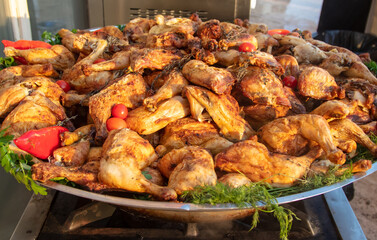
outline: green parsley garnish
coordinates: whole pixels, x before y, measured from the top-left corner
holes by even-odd
[[[13,152],[9,147],[10,142],[13,138],[13,136],[4,136],[5,129],[0,132],[0,157],[1,165],[4,169],[7,172],[14,176],[17,181],[24,184],[29,191],[33,190],[35,194],[47,195],[46,189],[43,187],[35,183],[31,176],[31,166],[33,165],[32,156],[30,155],[19,155]]]
[[[125,27],[124,23],[123,25],[117,25],[118,29],[123,32],[123,31]]]
[[[6,58],[0,57],[0,70],[1,70],[8,67],[17,65],[16,62],[15,62],[13,57],[4,57]]]
[[[371,61],[367,63],[365,63],[365,64],[372,73],[376,76],[377,76],[377,63],[375,61]]]
[[[54,34],[50,33],[52,32],[44,31],[41,36],[42,40],[52,45],[62,44],[61,43],[61,39],[62,39],[61,37],[58,33]]]

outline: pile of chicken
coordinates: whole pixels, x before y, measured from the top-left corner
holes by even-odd
[[[294,31],[287,35],[269,35],[265,24],[253,24],[236,18],[235,23],[221,22],[215,19],[204,22],[194,13],[190,18],[174,18],[158,16],[154,19],[137,18],[126,24],[123,32],[116,27],[108,26],[95,31],[80,31],[76,33],[61,28],[62,45],[55,45],[50,49],[18,50],[8,46],[4,51],[6,56],[24,57],[29,64],[7,68],[0,72],[0,114],[3,119],[1,129],[6,129],[6,133],[17,137],[30,130],[43,128],[63,122],[72,131],[61,133],[62,147],[55,150],[49,161],[40,161],[32,166],[33,179],[43,182],[56,177],[64,177],[93,191],[121,189],[134,192],[149,193],[157,199],[174,200],[183,192],[196,186],[213,185],[219,182],[235,187],[261,181],[280,187],[291,186],[306,175],[326,172],[331,165],[341,165],[339,172],[349,167],[345,164],[347,154],[354,154],[358,144],[364,145],[377,157],[377,147],[365,133],[376,131],[377,109],[377,79],[365,66],[359,57],[347,49],[330,45],[312,38],[310,32]],[[108,131],[105,125],[115,104],[124,104],[129,110],[126,128]],[[365,171],[371,167],[371,160],[361,160],[351,165],[354,172]],[[282,81],[287,75],[297,78],[297,88],[285,87]],[[238,47],[245,42],[251,43],[258,48],[252,52],[239,52]],[[69,83],[72,89],[66,93],[55,83],[60,78]],[[72,124],[71,117],[78,114],[86,120]],[[98,58],[105,58],[104,62],[94,63]]]

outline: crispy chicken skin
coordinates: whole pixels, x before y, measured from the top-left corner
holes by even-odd
[[[130,65],[130,59],[131,51],[122,51],[115,53],[112,57],[112,59],[102,62],[94,64],[82,65],[82,68],[85,75],[88,76],[93,72],[109,71],[114,70],[118,70],[127,69]]]
[[[352,144],[353,141],[364,146],[369,149],[371,153],[375,156],[377,156],[377,145],[372,142],[371,140],[357,124],[348,119],[342,119],[340,120],[336,120],[329,122],[330,127],[332,136],[339,148],[345,151],[350,144],[356,147],[356,144]],[[351,149],[346,152],[351,152],[357,149]]]
[[[102,55],[104,51],[107,46],[107,40],[100,40],[96,42],[96,48],[86,57],[77,63],[71,68],[66,70],[62,75],[62,79],[69,83],[72,87],[80,93],[86,94],[92,91],[97,90],[104,86],[108,81],[112,79],[112,73],[107,71],[97,72],[93,72],[89,75],[87,77],[83,71],[83,66],[86,65],[91,64]]]
[[[41,76],[46,77],[56,78],[60,75],[54,70],[52,64],[48,63],[49,64],[44,64],[24,65],[12,66],[4,69],[0,71],[0,87],[6,87],[14,84],[21,80],[19,79],[21,78]]]
[[[275,59],[281,64],[285,71],[284,76],[293,76],[297,79],[300,73],[299,65],[297,61],[293,56],[287,55],[279,55],[281,56],[276,56]]]
[[[285,93],[282,82],[280,80],[273,72],[269,70],[256,67],[248,67],[246,75],[242,78],[238,86],[243,95],[251,100],[256,104],[261,104],[265,105],[278,106],[278,105],[282,106],[291,107],[290,102]]]
[[[300,75],[298,79],[298,83],[297,87],[299,92],[302,96],[310,97],[316,99],[329,100],[337,98],[344,98],[345,92],[339,87],[335,81],[334,77],[325,70],[321,68],[317,67],[308,67],[303,70]]]
[[[213,124],[206,122],[200,122],[194,119],[190,118],[183,118],[175,121],[169,124],[165,128],[164,133],[161,138],[160,142],[160,146],[156,148],[156,151],[163,146],[167,152],[172,149],[176,149],[191,145],[200,146],[210,151],[214,155],[220,152],[226,148],[233,144],[233,143],[224,138],[220,136],[219,132]]]
[[[106,123],[107,119],[111,117],[111,108],[116,104],[124,104],[128,108],[135,108],[141,105],[144,98],[145,98],[147,91],[147,86],[144,80],[141,75],[134,73],[132,74],[124,75],[123,77],[114,80],[113,83],[98,93],[89,98],[89,113],[93,121],[96,128],[96,140],[100,142],[104,141],[107,136],[108,132],[106,127]]]
[[[230,93],[233,84],[234,84],[235,80],[231,73],[225,69],[215,67],[211,67],[201,61],[197,60],[192,60],[185,64],[182,70],[182,73],[186,79],[193,83],[207,88],[218,94]]]
[[[85,140],[74,144],[56,149],[53,153],[54,160],[50,161],[54,164],[59,165],[70,167],[82,166],[86,161],[89,154],[90,146],[89,140]]]
[[[44,48],[38,48],[21,50],[10,47],[5,47],[4,52],[5,56],[14,57],[14,56],[23,57],[30,64],[46,64],[51,63],[54,68],[58,70],[62,70],[67,69],[73,66],[75,62],[74,56],[68,49],[61,45],[53,45],[50,49]]]
[[[344,164],[346,157],[344,153],[336,147],[334,140],[331,134],[330,127],[325,118],[321,116],[312,114],[301,114],[277,119],[265,125],[258,130],[258,139],[267,146],[269,150],[273,152],[291,155],[295,156],[299,156],[306,152],[309,145],[310,141],[316,142],[324,151],[328,159],[333,162],[339,164]]]
[[[224,175],[218,179],[218,182],[228,186],[232,188],[237,188],[242,186],[246,186],[250,184],[251,184],[251,180],[243,174],[237,173],[229,173]]]
[[[30,78],[20,79],[19,83],[9,86],[5,87],[0,90],[0,116],[3,116],[11,111],[15,107],[27,96],[34,91],[37,91],[42,93],[53,102],[57,105],[60,105],[60,98],[65,95],[64,91],[51,79],[43,77],[28,77]]]
[[[173,189],[166,187],[161,187],[148,181],[141,172],[142,169],[148,166],[153,162],[157,160],[157,156],[148,141],[143,139],[135,132],[129,129],[125,128],[123,129],[115,130],[111,131],[103,146],[103,153],[102,158],[100,161],[100,170],[98,176],[100,181],[115,188],[121,188],[129,191],[149,193],[158,198],[164,200],[175,200],[177,196],[175,191]]]
[[[162,101],[173,97],[182,93],[183,88],[187,85],[188,85],[188,82],[185,77],[183,77],[182,73],[176,70],[174,70],[168,73],[167,79],[163,85],[158,90],[153,96],[145,98],[143,101],[144,106],[150,111],[155,111],[157,108],[157,104]]]
[[[143,48],[143,49],[132,51],[130,58],[130,66],[133,71],[142,73],[146,69],[157,70],[161,70],[172,62],[172,61],[180,59],[182,55],[178,50],[153,49]]]
[[[222,30],[220,25],[220,21],[216,19],[213,19],[202,23],[198,28],[197,32],[196,33],[198,37],[204,41],[205,40],[211,40],[209,39],[219,40],[222,35]]]
[[[168,187],[173,188],[177,193],[179,195],[185,191],[192,190],[197,186],[212,186],[216,184],[217,178],[214,168],[214,162],[212,157],[205,149],[195,146],[189,146],[182,148],[173,150],[162,158],[158,163],[158,167],[165,176],[169,178]]]
[[[212,92],[201,87],[193,86],[190,85],[186,87],[186,95],[190,103],[191,114],[194,118],[198,120],[203,119],[201,115],[204,109],[207,111],[212,119],[220,129],[220,133],[226,138],[231,141],[238,141],[247,139],[255,133],[248,123],[239,115],[240,110],[237,101],[230,95],[226,94],[218,95]]]
[[[252,140],[246,140],[234,144],[223,152],[215,156],[215,167],[223,171],[243,174],[254,182],[264,181],[276,187],[288,187],[293,185],[308,172],[310,165],[315,159],[319,157],[321,153],[321,149],[317,147],[312,148],[307,154],[299,157],[275,153],[270,152],[263,144]]]
[[[337,119],[341,119],[347,117],[350,112],[350,109],[348,105],[338,100],[330,100],[323,103],[318,107],[311,112],[310,114],[315,114],[319,115],[323,117],[328,121],[331,121]]]
[[[157,107],[156,111],[152,112],[147,109],[143,106],[135,109],[129,112],[126,121],[128,127],[142,135],[146,135],[154,133],[158,131],[163,128],[170,123],[178,119],[183,118],[189,115],[190,109],[188,101],[180,96],[175,96],[175,97],[165,100],[159,103]]]
[[[6,135],[14,135],[16,139],[24,133],[28,131],[56,125],[60,121],[66,119],[66,115],[63,107],[55,104],[49,99],[43,95],[39,93],[34,93],[29,96],[25,97],[20,103],[4,120],[1,126],[1,130],[7,129],[5,132]]]
[[[361,159],[351,164],[345,164],[341,166],[336,170],[334,174],[337,176],[341,176],[346,171],[351,169],[352,173],[366,172],[368,170],[372,167],[372,161],[370,160]],[[321,174],[327,174],[332,168],[336,166],[334,164],[327,160],[319,160],[321,161],[316,161],[312,163],[310,167],[310,172],[309,170],[308,175]]]
[[[126,38],[131,42],[145,42],[149,31],[151,27],[152,27],[156,24],[155,20],[151,19],[141,18],[135,18],[125,25],[125,27],[123,31]]]

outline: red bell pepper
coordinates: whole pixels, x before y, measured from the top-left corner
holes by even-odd
[[[42,159],[46,159],[52,155],[53,151],[61,146],[60,133],[64,132],[69,130],[65,128],[60,126],[53,126],[51,127],[44,128],[37,130],[31,130],[25,133],[18,138],[14,140],[15,145],[19,148],[29,153],[38,158]]]
[[[4,44],[4,47],[13,47],[16,49],[23,50],[27,49],[40,48],[45,48],[50,49],[52,46],[48,43],[42,41],[32,40],[20,40],[13,42],[14,41],[5,40],[0,41]]]

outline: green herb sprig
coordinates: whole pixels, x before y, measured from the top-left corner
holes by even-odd
[[[377,76],[377,63],[375,61],[371,61],[366,63],[365,64],[372,73],[376,76]]]
[[[42,40],[43,41],[48,43],[52,45],[55,45],[62,44],[61,40],[63,39],[61,37],[58,33],[54,34],[50,33],[52,32],[44,31],[41,36]]]
[[[29,191],[33,191],[36,194],[47,195],[47,192],[45,188],[35,183],[31,176],[31,166],[33,165],[32,156],[30,155],[19,155],[13,152],[9,147],[10,141],[13,141],[13,136],[4,136],[5,130],[1,130],[0,133],[0,157],[1,165],[4,169],[7,172],[14,176],[17,181],[24,184]]]
[[[117,25],[117,28],[121,31],[123,32],[125,27],[124,23],[123,25]]]
[[[4,69],[8,67],[17,65],[16,62],[15,62],[13,57],[4,57],[6,58],[0,57],[0,70]]]

